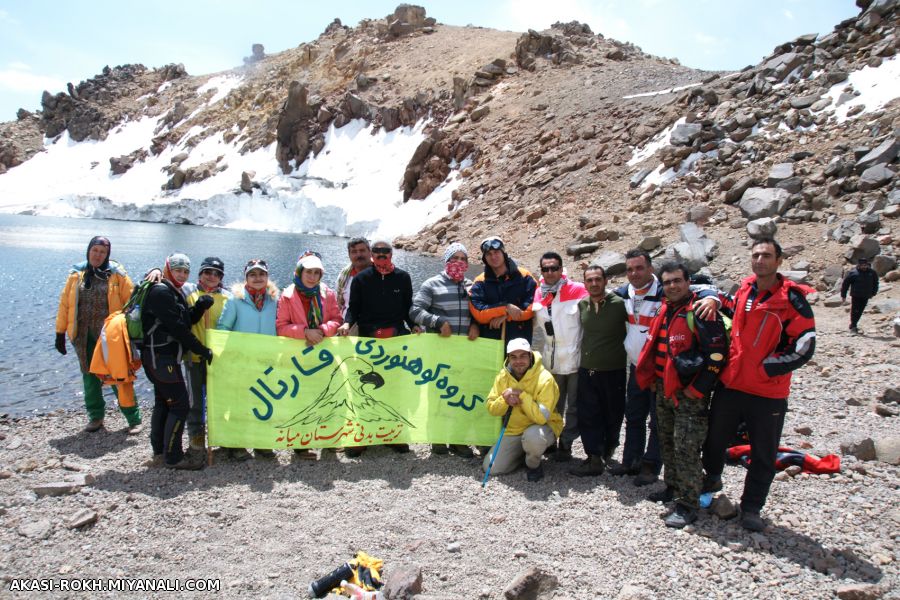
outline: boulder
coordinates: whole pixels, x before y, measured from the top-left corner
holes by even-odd
[[[487,105],[481,105],[474,109],[470,114],[470,118],[473,122],[477,122],[490,113],[490,107]]]
[[[778,272],[786,278],[796,283],[803,284],[808,284],[808,272],[804,271],[788,270]]]
[[[798,110],[808,108],[814,104],[820,98],[820,94],[812,94],[803,96],[793,97],[790,99],[790,103],[791,107]]]
[[[651,174],[655,169],[655,167],[647,167],[640,170],[633,175],[630,179],[629,183],[629,187],[633,189],[639,186],[647,176]]]
[[[385,597],[400,600],[408,600],[422,591],[422,570],[420,566],[416,565],[402,565],[391,569],[388,574],[383,591]]]
[[[578,257],[585,254],[589,254],[597,250],[602,245],[598,242],[591,242],[593,243],[574,244],[567,247],[566,251],[567,255]]]
[[[845,584],[838,587],[835,592],[837,596],[840,600],[876,600],[882,597],[883,591],[878,585],[872,584],[866,584],[855,583],[851,584]]]
[[[769,74],[775,77],[776,83],[784,80],[795,68],[808,60],[806,56],[800,53],[792,52],[788,52],[772,58],[765,63],[760,68],[761,74]]]
[[[740,200],[745,192],[750,188],[756,184],[756,180],[752,177],[746,176],[736,181],[725,193],[724,200],[727,204],[732,204]]]
[[[768,237],[773,238],[777,232],[777,223],[770,217],[756,219],[748,222],[746,227],[748,235],[753,239],[758,239]]]
[[[884,277],[889,272],[897,268],[898,262],[895,257],[886,255],[879,254],[872,259],[871,267],[880,277]]]
[[[80,491],[81,487],[78,482],[64,481],[56,481],[32,486],[32,490],[38,497],[67,495],[76,493]]]
[[[690,271],[695,272],[708,265],[709,259],[715,256],[717,246],[715,242],[707,237],[704,231],[694,223],[686,223],[680,226],[681,241],[670,246],[666,251],[667,258],[683,263]]]
[[[66,526],[70,529],[78,529],[96,523],[98,519],[98,512],[88,509],[81,509],[71,515],[67,521]]]
[[[546,572],[538,567],[532,566],[518,573],[504,591],[503,595],[506,600],[548,600],[553,597],[555,591],[558,586],[558,580],[556,576]]]
[[[892,170],[883,165],[878,164],[867,168],[861,175],[857,184],[857,190],[864,192],[869,191],[884,186],[894,178],[895,174]]]
[[[592,260],[590,264],[602,266],[607,278],[622,274],[626,272],[625,258],[624,254],[612,251],[607,251]]]
[[[50,537],[53,529],[51,522],[48,520],[38,520],[36,521],[29,521],[18,526],[17,533],[22,536],[30,539],[45,540]]]
[[[656,600],[657,596],[650,590],[642,586],[630,584],[626,584],[621,589],[616,597],[616,600]]]
[[[734,117],[735,122],[739,127],[746,128],[752,128],[757,122],[755,115],[751,112],[742,111],[735,114]]]
[[[875,460],[877,455],[874,440],[870,437],[855,441],[845,441],[840,444],[841,453],[846,456],[853,456],[859,460],[864,461],[868,461]]]
[[[880,298],[876,297],[870,301],[868,306],[871,307],[872,312],[880,314],[886,314],[888,315],[900,312],[900,299],[884,298]]]
[[[855,264],[859,258],[864,257],[871,260],[880,253],[880,246],[877,240],[871,237],[863,235],[855,235],[848,241],[851,247],[852,255],[848,259]]]
[[[738,509],[732,501],[724,494],[720,494],[714,498],[710,506],[710,511],[721,519],[725,520],[733,518],[738,515]]]
[[[645,250],[649,252],[654,250],[661,245],[661,238],[658,236],[645,236],[641,241],[638,246],[641,249]]]
[[[698,123],[681,123],[675,127],[670,137],[670,144],[675,145],[689,145],[699,136],[702,130],[702,125]]]
[[[240,189],[244,192],[248,193],[252,193],[253,187],[253,183],[252,178],[256,175],[255,171],[243,171],[241,177]]]
[[[789,203],[790,195],[786,190],[775,188],[749,188],[744,193],[740,200],[739,207],[744,217],[750,219],[757,219],[765,217],[772,217],[783,214],[787,210]]]
[[[891,163],[897,157],[900,144],[895,137],[890,136],[876,147],[867,153],[855,163],[855,168],[859,173],[874,165]]]
[[[856,219],[856,221],[860,226],[862,233],[869,234],[875,234],[881,229],[881,220],[879,214],[876,213],[860,214]]]
[[[862,231],[861,225],[854,221],[846,220],[842,220],[838,225],[831,233],[831,239],[840,243],[847,243],[856,236],[861,235]]]
[[[893,403],[900,404],[900,387],[887,387],[883,392],[879,400],[884,403]]]

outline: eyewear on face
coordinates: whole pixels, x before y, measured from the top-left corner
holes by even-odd
[[[663,287],[668,287],[673,285],[677,285],[681,284],[685,282],[685,278],[673,278],[675,279],[662,280]]]
[[[561,267],[553,265],[555,266],[551,266],[541,267],[541,269],[540,269],[542,273],[555,272],[559,272],[560,268]]]
[[[490,250],[498,250],[503,248],[503,243],[498,239],[493,239],[484,241],[481,246],[482,253],[486,252]]]
[[[387,255],[391,254],[392,250],[389,248],[375,247],[377,248],[372,248],[371,252],[374,254],[383,255]]]

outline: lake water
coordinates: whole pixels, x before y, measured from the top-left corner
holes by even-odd
[[[0,412],[15,415],[37,414],[54,410],[83,408],[83,394],[77,358],[72,348],[65,357],[54,350],[54,332],[59,296],[71,265],[84,260],[88,241],[95,235],[104,235],[112,241],[112,258],[125,266],[133,280],[140,279],[149,268],[162,265],[166,256],[176,250],[185,252],[192,259],[192,281],[196,281],[200,263],[206,256],[219,256],[226,264],[225,286],[242,279],[242,266],[251,258],[263,258],[269,263],[270,277],[283,287],[290,282],[297,257],[308,248],[320,252],[326,269],[325,282],[332,287],[341,268],[348,263],[345,238],[137,222],[57,218],[0,214],[0,351]],[[410,272],[415,290],[421,282],[442,270],[442,260],[397,250],[393,258],[396,265]],[[152,390],[142,372],[137,384],[137,394],[142,407],[152,406]],[[114,406],[116,401],[107,387],[107,406]],[[470,277],[480,270],[477,263],[470,271]]]

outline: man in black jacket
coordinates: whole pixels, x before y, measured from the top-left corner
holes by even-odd
[[[167,258],[161,282],[154,285],[147,294],[141,316],[144,333],[141,356],[145,372],[154,386],[154,408],[151,423],[151,444],[154,455],[151,465],[179,469],[197,470],[203,468],[203,456],[185,456],[182,447],[182,436],[190,405],[190,397],[182,369],[182,355],[188,350],[202,357],[209,365],[214,355],[191,333],[191,325],[197,322],[213,302],[211,296],[202,296],[190,309],[180,289],[188,279],[190,271],[190,261],[186,255],[177,252]]]
[[[879,286],[878,274],[870,268],[868,259],[863,257],[858,260],[857,267],[850,270],[842,282],[841,291],[842,300],[846,301],[848,289],[851,297],[851,309],[849,330],[853,333],[858,333],[858,322],[869,300],[877,294]]]
[[[392,261],[392,246],[386,241],[377,241],[372,246],[371,251],[373,265],[358,273],[351,282],[349,304],[344,324],[337,330],[337,335],[347,335],[353,325],[358,325],[359,335],[364,337],[387,338],[409,334],[411,329],[420,330],[411,319],[409,314],[412,306],[412,285],[409,273],[395,266]],[[344,455],[351,457],[357,457],[365,450],[365,446],[347,447]],[[397,452],[404,453],[409,452],[409,444],[387,444],[390,448]]]

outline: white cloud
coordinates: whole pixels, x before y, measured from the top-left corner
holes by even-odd
[[[782,13],[784,17],[790,20],[794,20],[794,16],[791,11],[787,9],[783,9]]]
[[[14,25],[18,25],[21,23],[16,19],[10,15],[7,11],[0,9],[0,22],[8,23]]]
[[[632,32],[626,21],[593,2],[585,0],[555,0],[549,3],[543,0],[508,0],[498,11],[504,18],[507,27],[513,31],[540,30],[548,28],[556,21],[565,22],[575,20],[588,24],[595,33],[600,33],[607,37],[622,40],[628,39]]]
[[[17,61],[9,64],[7,69],[0,70],[0,89],[16,92],[34,92],[39,93],[45,90],[52,91],[60,91],[66,88],[66,83],[54,77],[35,74],[30,72],[30,68],[27,64]]]
[[[698,32],[693,36],[696,42],[702,45],[710,46],[715,45],[719,43],[719,39],[713,36]]]

